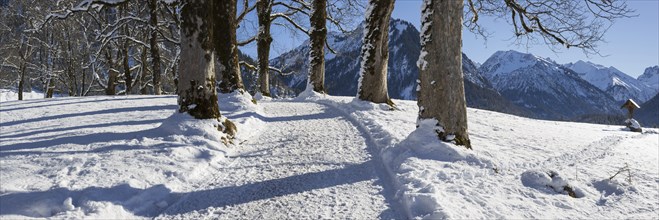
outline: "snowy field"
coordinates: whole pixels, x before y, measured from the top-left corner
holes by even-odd
[[[177,108],[175,96],[105,96],[0,102],[0,219],[21,219],[33,217],[108,219],[127,218],[186,219],[280,219],[330,219],[481,218],[577,218],[586,219],[639,218],[656,219],[659,214],[659,131],[645,128],[643,134],[624,131],[621,126],[614,126],[534,120],[477,109],[468,110],[473,150],[431,141],[434,135],[415,131],[417,109],[415,101],[396,101],[399,110],[391,110],[386,106],[357,101],[348,97],[335,97],[307,94],[295,99],[277,100],[259,100],[257,106],[251,103],[250,98],[234,94],[220,98],[222,113],[237,124],[239,132],[235,145],[225,146],[208,122],[200,123],[184,115],[174,114]]]
[[[19,100],[18,99],[18,94],[16,90],[4,89],[0,89],[0,102],[11,101]],[[43,99],[45,94],[34,91],[30,92],[24,92],[23,94],[23,98],[24,100],[33,99]]]

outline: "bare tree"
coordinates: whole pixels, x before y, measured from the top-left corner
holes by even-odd
[[[436,120],[437,127],[435,131],[442,141],[454,141],[459,145],[464,145],[468,148],[472,148],[467,131],[467,120],[462,67],[462,53],[461,49],[463,1],[424,1],[422,9],[422,20],[421,41],[422,49],[419,61],[419,89],[418,93],[419,119],[423,120],[427,119]]]
[[[154,94],[158,95],[162,94],[162,90],[161,79],[162,75],[161,70],[161,66],[160,52],[158,42],[158,25],[157,4],[157,0],[149,0],[148,6],[149,8],[149,23],[150,37],[149,41],[151,54],[152,58],[153,68],[152,67]]]
[[[213,22],[231,22],[227,17],[221,20],[215,20],[215,15],[217,7],[213,5],[219,3],[211,0],[188,0],[181,10],[181,58],[179,68],[178,96],[179,112],[183,113],[186,112],[194,117],[198,119],[213,119],[222,120],[219,108],[216,90],[215,67],[213,34],[217,32],[213,28],[217,27]],[[222,122],[223,127],[218,129],[228,134],[231,139],[236,134],[236,127],[228,119],[224,118]]]
[[[518,43],[525,43],[529,45],[539,43],[550,45],[551,49],[556,50],[562,48],[578,48],[587,54],[598,54],[597,44],[603,41],[604,33],[616,19],[624,18],[633,16],[634,11],[628,8],[625,0],[503,0],[499,1],[485,0],[467,0],[467,6],[464,11],[467,18],[463,24],[470,30],[479,34],[487,32],[486,28],[480,26],[478,22],[481,15],[493,17],[504,18],[512,27]]]
[[[216,54],[219,60],[220,68],[219,72],[222,78],[219,88],[221,93],[230,93],[237,90],[243,91],[244,87],[241,75],[238,56],[239,51],[238,48],[236,32],[238,23],[237,12],[237,0],[227,0],[214,4],[216,8],[214,15],[216,21],[214,31],[214,38],[216,50]],[[245,11],[249,10],[249,5],[243,8]],[[247,5],[248,1],[245,1],[245,5]]]
[[[257,41],[258,71],[258,79],[260,91],[262,95],[266,96],[270,96],[269,75],[269,61],[270,47],[273,40],[270,31],[272,20],[271,16],[273,0],[257,0],[256,5],[257,14],[259,27],[258,26]]]
[[[514,29],[517,40],[526,40],[534,43],[538,35],[547,44],[554,46],[562,46],[566,48],[580,48],[586,53],[597,53],[597,43],[601,41],[604,33],[614,19],[629,17],[631,12],[624,1],[604,0],[527,0],[523,1],[515,0],[494,1],[490,0],[467,0],[468,8],[464,8],[463,1],[424,0],[422,18],[423,26],[421,32],[422,51],[418,63],[420,71],[419,94],[419,120],[435,120],[437,125],[434,129],[440,140],[449,141],[472,148],[468,133],[461,56],[462,18],[464,13],[471,17],[463,23],[469,29],[483,35],[485,30],[477,23],[480,15],[486,15],[507,18]]]
[[[213,14],[212,1],[208,0],[189,0],[186,5],[182,8],[181,15],[181,53],[182,59],[180,60],[179,71],[180,72],[178,86],[179,96],[178,100],[180,112],[186,112],[198,119],[207,119],[218,118],[221,116],[219,111],[217,95],[215,91],[215,77],[214,58],[212,38],[213,30],[212,31],[213,22],[220,22],[213,20]]]
[[[388,33],[391,14],[394,6],[394,0],[370,0],[366,15],[366,25],[364,33],[364,38],[360,56],[362,60],[361,64],[358,94],[358,99],[379,103],[386,103],[393,105],[388,95],[387,86],[387,71],[389,51],[388,48]]]
[[[310,22],[311,28],[309,32],[310,40],[310,51],[309,78],[309,82],[307,86],[313,86],[313,91],[323,93],[325,92],[324,84],[325,74],[325,47],[327,36],[327,32],[326,21],[327,17],[326,12],[327,8],[326,4],[327,4],[326,0],[313,0],[311,6],[311,11]]]

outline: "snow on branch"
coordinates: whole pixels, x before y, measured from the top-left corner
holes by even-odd
[[[68,9],[60,10],[62,11],[52,13],[46,16],[44,22],[36,29],[38,30],[42,29],[46,25],[53,19],[65,19],[74,14],[80,12],[86,12],[91,9],[95,9],[100,10],[103,6],[115,7],[123,4],[128,2],[130,0],[84,0],[77,5]]]
[[[293,74],[295,72],[283,72],[282,68],[278,68],[271,66],[270,66],[267,68],[271,71],[273,71],[279,73],[280,75],[285,76]],[[245,61],[239,61],[239,65],[241,65],[253,71],[257,71],[258,69],[258,67]]]

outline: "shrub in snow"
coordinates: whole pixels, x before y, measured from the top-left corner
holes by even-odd
[[[521,178],[522,184],[527,187],[534,188],[543,191],[547,192],[546,188],[554,192],[568,195],[574,198],[579,198],[584,197],[583,191],[575,187],[570,185],[566,180],[562,178],[558,172],[549,170],[551,171],[546,172],[537,170],[530,170],[522,173]]]
[[[621,168],[613,175],[609,178],[609,180],[613,180],[616,176],[624,172],[626,172],[627,176],[626,180],[631,184],[632,180],[632,177],[631,170],[628,163],[625,163],[625,166]]]
[[[637,132],[642,132],[642,128],[639,122],[634,119],[629,119],[625,120],[626,127],[630,129],[630,131]]]

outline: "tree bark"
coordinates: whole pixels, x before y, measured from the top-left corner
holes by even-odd
[[[325,61],[324,57],[325,53],[324,51],[327,34],[326,23],[326,0],[313,0],[312,5],[312,11],[310,19],[311,28],[310,33],[310,57],[309,82],[307,86],[313,86],[313,91],[321,93],[325,93],[324,83],[325,73]]]
[[[151,30],[150,45],[150,50],[152,58],[153,66],[152,72],[153,74],[153,83],[154,91],[155,95],[162,95],[161,74],[161,69],[160,65],[161,61],[159,48],[157,40],[158,36],[157,27],[158,29],[157,6],[157,0],[149,0],[149,8],[150,14],[149,25]]]
[[[436,131],[440,139],[444,141],[450,141],[455,140],[456,144],[471,148],[470,141],[467,130],[467,119],[462,66],[461,42],[462,34],[463,1],[452,1],[426,0],[423,5],[421,38],[422,50],[419,60],[420,79],[418,101],[419,109],[419,120],[432,119],[438,121]]]
[[[46,89],[45,98],[51,98],[53,97],[54,89],[54,82],[53,75],[49,73],[47,76]]]
[[[270,33],[271,20],[270,16],[272,7],[272,0],[258,0],[256,4],[257,14],[259,26],[259,30],[257,36],[257,45],[258,67],[258,79],[260,91],[264,96],[270,96],[269,77],[269,56],[271,43],[273,40]]]
[[[394,0],[370,0],[366,21],[366,25],[364,33],[364,38],[360,56],[362,60],[361,63],[358,97],[362,100],[370,101],[376,103],[387,103],[392,104],[389,98],[387,88],[388,47],[388,33],[391,14],[394,6]]]
[[[125,94],[127,95],[132,93],[133,80],[130,69],[129,60],[129,55],[128,51],[129,49],[127,44],[129,43],[125,42],[124,47],[122,50],[122,62],[124,69],[125,90]]]
[[[113,56],[112,58],[112,48],[110,47],[109,46],[106,52],[106,58],[108,61],[109,66],[108,71],[108,78],[107,87],[105,90],[106,95],[116,95],[116,89],[117,79],[119,74],[115,69],[114,70],[116,61],[115,63]],[[72,74],[72,67],[70,67],[69,75]],[[70,91],[76,91],[74,90],[70,89]],[[74,96],[74,94],[71,95]]]
[[[241,75],[238,56],[237,35],[236,37],[237,23],[236,19],[237,7],[237,0],[225,0],[215,3],[214,2],[215,9],[214,18],[215,22],[214,33],[214,42],[220,66],[219,72],[222,78],[219,88],[221,93],[230,93],[236,90],[244,90],[244,87]]]
[[[213,37],[212,22],[222,22],[211,19],[214,17],[212,8],[213,0],[188,0],[181,12],[182,23],[181,24],[181,57],[179,67],[178,98],[179,112],[186,112],[198,119],[219,119],[221,115],[219,110],[218,99],[215,88],[215,73],[212,37]]]
[[[23,100],[23,93],[25,81],[26,67],[27,65],[25,61],[22,61],[20,68],[20,77],[18,87],[18,100]]]
[[[142,51],[141,57],[141,61],[142,65],[141,70],[139,81],[139,84],[140,94],[144,95],[148,94],[148,88],[147,77],[148,69],[146,65],[147,63],[147,49],[145,46]]]

